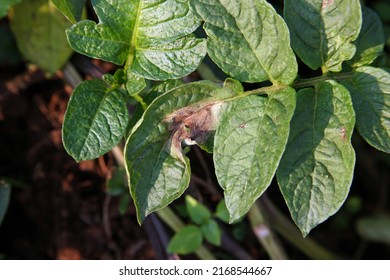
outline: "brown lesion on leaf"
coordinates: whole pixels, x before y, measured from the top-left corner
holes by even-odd
[[[322,3],[322,9],[323,9],[332,4],[333,4],[333,0],[323,0]]]
[[[347,134],[346,136],[347,132],[346,129],[343,125],[343,128],[342,126],[340,130],[341,134],[341,139],[344,141],[348,140],[347,139]]]
[[[163,121],[168,124],[168,128],[171,132],[171,136],[167,144],[167,148],[171,154],[173,156],[183,161],[182,146],[187,145],[203,144],[208,138],[211,132],[215,130],[217,121],[218,114],[222,105],[222,102],[211,102],[213,103],[199,104],[182,108],[166,116]]]
[[[239,125],[239,128],[245,128],[246,126],[246,122],[242,123]]]

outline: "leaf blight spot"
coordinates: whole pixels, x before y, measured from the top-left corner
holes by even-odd
[[[322,3],[322,7],[320,8],[324,9],[328,6],[332,4],[333,4],[333,0],[323,0]]]
[[[346,127],[343,126],[343,128],[342,126],[340,130],[341,134],[341,139],[344,141],[348,140],[347,139]]]
[[[164,118],[163,122],[168,124],[168,128],[171,132],[170,138],[167,142],[166,147],[170,154],[179,160],[184,161],[183,154],[183,146],[200,145],[206,142],[210,135],[215,130],[218,123],[218,117],[220,114],[221,109],[224,103],[221,101],[214,101],[210,102],[203,102],[190,106],[185,107],[175,111]]]

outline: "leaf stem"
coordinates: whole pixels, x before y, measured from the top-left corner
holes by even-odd
[[[353,76],[353,72],[349,72],[345,73],[329,74],[316,77],[305,79],[296,80],[291,86],[296,89],[300,88],[309,87],[313,86],[321,82],[332,79],[338,81],[351,79]]]
[[[124,167],[125,163],[124,154],[122,148],[117,145],[111,151],[117,163],[120,167]]]
[[[281,90],[289,86],[277,85],[273,85],[271,86],[258,88],[254,90],[248,91],[245,92],[238,96],[241,97],[250,95],[261,94],[268,94],[268,93]]]
[[[71,62],[68,62],[64,67],[62,70],[63,70],[64,79],[74,88],[83,81],[80,75],[77,71],[76,69]]]
[[[134,25],[133,32],[131,36],[130,46],[129,53],[126,60],[124,67],[124,69],[127,73],[127,71],[131,71],[130,69],[132,64],[134,60],[135,52],[137,41],[137,33],[139,26],[139,19],[141,11],[141,2],[139,2],[137,9],[137,13]]]
[[[293,84],[289,85],[295,89],[296,89],[314,86],[319,83],[328,80],[332,79],[338,81],[351,79],[353,76],[353,72],[348,72],[344,73],[328,74],[324,75],[306,79],[300,79],[296,80]],[[239,98],[244,96],[262,94],[267,94],[284,89],[285,88],[289,86],[279,85],[273,85],[271,86],[258,88],[253,90],[247,91],[240,95],[236,97],[231,98],[228,100],[232,99]]]
[[[136,95],[132,95],[132,96],[136,101],[140,103],[143,109],[143,110],[147,110],[146,109],[148,106],[144,101],[142,97],[138,94],[134,94]]]

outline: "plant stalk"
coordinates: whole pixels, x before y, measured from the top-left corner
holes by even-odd
[[[353,77],[353,73],[351,72],[347,72],[349,73],[345,73],[329,74],[320,76],[306,79],[301,79],[294,82],[291,86],[296,89],[313,86],[321,82],[328,80],[333,79],[337,81],[348,80],[352,78]]]
[[[83,81],[80,75],[75,68],[72,63],[68,62],[64,67],[62,70],[63,70],[64,79],[74,88]]]
[[[288,258],[286,253],[284,249],[281,245],[270,225],[269,220],[265,212],[259,204],[255,203],[251,208],[248,214],[248,217],[250,221],[252,229],[255,235],[266,251],[271,259],[276,260],[287,260]]]
[[[266,195],[263,194],[261,198],[258,201],[269,215],[272,222],[273,228],[289,242],[310,258],[319,260],[323,260],[342,259],[341,257],[329,251],[309,237],[303,238],[301,233],[298,228],[275,207]]]
[[[140,103],[144,111],[145,110],[146,110],[148,106],[144,101],[142,97],[138,94],[132,96],[136,101]]]
[[[353,72],[348,72],[346,73],[345,73],[328,74],[316,77],[305,79],[296,80],[293,84],[289,85],[295,89],[296,89],[315,86],[317,84],[324,81],[331,79],[333,79],[337,81],[348,80],[352,78],[353,76]],[[262,94],[267,94],[284,89],[285,88],[289,86],[281,85],[273,85],[271,86],[258,88],[250,91],[247,91],[242,94],[238,97],[229,98],[232,99],[239,98],[244,96]]]

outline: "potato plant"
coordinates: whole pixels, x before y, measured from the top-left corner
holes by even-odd
[[[266,190],[275,176],[292,218],[305,236],[316,226],[338,211],[348,195],[353,177],[356,156],[350,139],[355,128],[368,143],[377,149],[388,153],[390,149],[390,72],[379,65],[384,45],[382,25],[377,15],[370,8],[362,7],[359,0],[284,0],[283,17],[266,0],[171,0],[167,1],[147,0],[91,0],[98,22],[80,19],[85,1],[58,1],[52,1],[74,24],[66,30],[67,39],[74,50],[84,55],[117,64],[120,68],[113,74],[105,74],[102,80],[86,80],[76,87],[69,102],[62,130],[64,148],[77,161],[96,158],[108,152],[124,139],[126,143],[124,153],[129,187],[137,212],[138,220],[141,224],[147,215],[166,206],[183,194],[189,184],[191,172],[190,163],[186,154],[193,144],[213,154],[216,176],[223,191],[230,222],[234,222],[248,212],[252,205]],[[184,84],[180,79],[196,70],[206,55],[229,77],[223,82],[205,80]],[[306,65],[312,72],[303,79],[297,65]],[[128,110],[129,99],[137,102],[137,110],[130,116]],[[145,89],[147,81],[159,81],[150,91]],[[193,33],[202,28],[206,36],[200,38]],[[247,84],[251,84],[251,90],[245,90]]]

